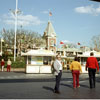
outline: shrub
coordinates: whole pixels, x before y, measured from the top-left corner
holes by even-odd
[[[24,60],[23,62],[17,61],[13,62],[15,61],[13,61],[11,66],[13,67],[11,68],[25,68],[26,65]]]
[[[26,65],[24,57],[16,57],[16,61],[14,63],[14,57],[12,56],[6,56],[8,57],[2,56],[0,60],[0,63],[2,58],[5,60],[5,69],[7,66],[7,61],[10,57],[11,63],[12,61],[11,67],[14,68],[25,68],[26,66]]]

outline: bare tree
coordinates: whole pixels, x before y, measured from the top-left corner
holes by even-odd
[[[100,51],[100,35],[95,35],[97,36],[93,36],[91,40],[92,42],[92,48],[97,51]]]
[[[39,33],[26,30],[22,29],[24,30],[20,29],[22,30],[17,30],[16,44],[17,50],[17,54],[18,56],[21,52],[22,51],[27,51],[27,49],[32,49],[34,44],[36,47],[45,46],[46,42],[45,44],[45,41]],[[2,35],[2,36],[4,39],[6,46],[5,44],[6,48],[9,48],[13,50],[14,48],[14,30],[10,29],[12,30],[6,30]]]

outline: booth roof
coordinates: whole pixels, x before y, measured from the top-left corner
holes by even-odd
[[[39,49],[40,50],[31,50],[25,53],[23,53],[22,51],[21,56],[29,56],[27,55],[32,56],[55,56],[55,53],[52,51],[47,50],[43,50]]]

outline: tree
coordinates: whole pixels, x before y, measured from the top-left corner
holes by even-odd
[[[24,30],[20,29],[22,30],[17,30],[16,39],[16,45],[17,51],[17,55],[21,54],[21,51],[27,51],[27,49],[32,49],[35,44],[36,47],[45,46],[46,42],[45,44],[45,41],[39,33],[26,30],[22,29]],[[15,35],[14,30],[10,29],[12,30],[7,30],[4,32],[3,32],[2,36],[5,42],[5,47],[3,48],[7,48],[4,50],[8,50],[6,49],[9,48],[13,50],[14,48],[14,33]]]
[[[97,35],[93,36],[91,40],[92,42],[92,44],[91,45],[94,50],[99,51],[100,51],[100,35]]]

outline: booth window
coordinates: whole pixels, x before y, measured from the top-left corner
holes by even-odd
[[[51,57],[44,56],[43,59],[43,64],[45,65],[49,65],[51,62]]]
[[[32,56],[31,59],[31,64],[34,65],[43,65],[43,57],[37,56]]]
[[[28,64],[31,64],[31,56],[29,56],[28,59]]]

